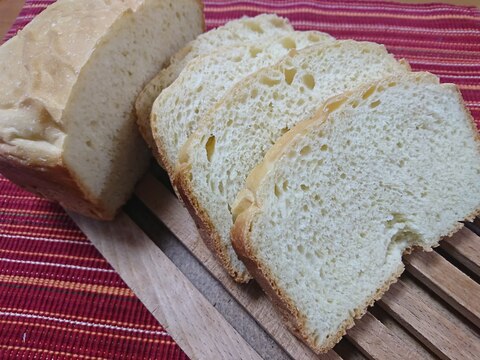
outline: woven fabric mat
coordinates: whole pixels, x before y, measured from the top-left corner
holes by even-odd
[[[47,359],[55,358],[186,359],[185,355],[173,340],[148,312],[101,255],[58,205],[25,192],[0,176],[0,293],[0,359],[16,358]],[[325,31],[340,39],[348,38],[380,42],[399,58],[406,58],[414,70],[426,70],[437,74],[443,82],[452,82],[458,84],[479,128],[480,122],[480,10],[476,8],[460,7],[442,4],[413,5],[372,1],[329,0],[325,1],[267,1],[219,1],[207,0],[205,4],[205,15],[208,29],[221,25],[227,21],[245,15],[254,15],[264,12],[273,12],[289,18],[296,29]],[[28,1],[6,38],[11,37],[53,1]]]

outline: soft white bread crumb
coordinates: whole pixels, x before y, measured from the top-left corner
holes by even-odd
[[[4,86],[0,96],[0,171],[7,177],[30,190],[60,202],[66,208],[86,215],[103,219],[111,219],[130,195],[135,183],[146,169],[149,159],[148,151],[136,127],[134,117],[134,99],[143,86],[162,66],[174,52],[203,30],[203,17],[201,4],[195,0],[114,0],[106,2],[99,0],[59,0],[39,15],[16,36],[0,47],[0,83]]]
[[[333,96],[372,80],[379,79],[389,74],[406,73],[409,69],[407,65],[399,62],[380,45],[373,43],[349,41],[338,41],[317,45],[292,53],[275,66],[262,69],[240,82],[224,96],[207,115],[182,150],[176,181],[186,203],[190,203],[195,216],[206,230],[203,234],[216,250],[218,256],[231,275],[241,282],[250,279],[244,266],[238,259],[231,245],[230,232],[232,221],[231,208],[238,192],[243,186],[248,173],[258,164],[272,144],[286,131],[300,121],[310,117],[322,102]]]
[[[223,48],[209,55],[205,55],[197,58],[188,64],[172,85],[163,90],[152,106],[151,125],[153,134],[161,161],[169,174],[173,176],[173,170],[178,158],[179,149],[185,142],[190,134],[197,128],[197,124],[211,106],[215,104],[234,84],[259,68],[275,63],[293,49],[302,48],[317,43],[329,42],[334,39],[327,34],[311,31],[307,32],[294,32],[282,37],[276,37],[269,42],[261,45],[251,45]]]
[[[173,56],[168,67],[163,69],[146,85],[137,98],[135,108],[136,106],[137,122],[141,133],[147,143],[155,153],[156,149],[150,126],[150,115],[153,103],[163,89],[167,87],[175,80],[186,65],[192,60],[198,56],[208,54],[217,50],[218,48],[251,44],[260,44],[264,41],[274,36],[279,36],[286,35],[294,30],[287,19],[278,17],[274,14],[262,14],[255,17],[243,17],[237,20],[233,20],[218,28],[214,29],[202,34],[190,42]]]
[[[282,310],[294,332],[317,352],[324,352],[333,347],[353,324],[353,320],[362,316],[368,306],[381,296],[403,271],[402,254],[413,247],[422,247],[427,250],[437,245],[441,237],[450,235],[463,225],[458,221],[473,218],[480,210],[480,156],[479,140],[472,118],[465,108],[459,90],[452,84],[439,85],[437,77],[426,73],[413,73],[409,75],[385,79],[373,85],[333,99],[313,118],[300,124],[284,135],[267,153],[262,163],[249,175],[246,188],[239,196],[234,212],[237,217],[232,233],[234,246],[250,271]]]

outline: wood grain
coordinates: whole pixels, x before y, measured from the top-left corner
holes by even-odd
[[[480,338],[472,332],[467,330],[463,327],[457,326],[453,321],[436,310],[426,298],[421,296],[414,288],[411,283],[407,283],[403,281],[399,281],[391,287],[378,303],[384,310],[392,316],[431,350],[436,355],[442,359],[477,359],[480,352]]]
[[[237,285],[219,264],[201,240],[195,225],[187,211],[169,190],[168,190],[157,180],[151,174],[147,174],[137,188],[136,194],[140,199],[191,252],[209,271],[216,278],[222,283],[225,288],[259,323],[277,342],[289,355],[296,359],[314,359],[318,357],[291,334],[285,326],[279,315],[274,310],[268,299],[254,282],[246,285]],[[320,359],[340,359],[335,352],[331,351],[327,354],[321,356]]]
[[[209,302],[199,292],[190,282],[150,239],[122,212],[114,222],[100,222],[86,218],[76,214],[68,213],[77,224],[154,316],[166,329],[190,358],[195,359],[262,359]]]
[[[406,256],[404,260],[408,271],[419,280],[438,295],[445,301],[478,327],[480,327],[480,285],[473,280],[441,256],[435,252],[428,252],[418,251]]]
[[[420,355],[414,348],[410,348],[390,330],[371,314],[367,312],[361,320],[356,322],[355,326],[347,332],[347,338],[351,340],[362,352],[368,359],[379,359],[400,360],[408,359],[412,360],[419,359],[423,359]]]
[[[440,246],[451,256],[475,274],[480,276],[480,237],[475,234],[471,231],[465,228],[463,228],[450,238],[441,241]]]

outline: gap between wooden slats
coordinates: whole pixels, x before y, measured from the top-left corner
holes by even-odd
[[[475,359],[480,353],[480,338],[470,329],[464,325],[460,326],[453,317],[447,317],[439,311],[431,298],[420,289],[416,287],[411,281],[405,281],[401,280],[394,284],[378,303],[384,310],[392,316],[431,350],[435,354],[442,359]]]
[[[436,294],[478,327],[480,327],[480,285],[466,275],[440,255],[434,251],[430,252],[417,251],[405,257],[404,260],[407,270]]]
[[[360,321],[356,321],[356,325],[347,332],[347,337],[368,359],[378,359],[401,360],[408,359],[413,360],[422,358],[418,352],[414,348],[410,348],[389,329],[378,320],[371,313],[367,312]]]
[[[262,359],[255,351],[204,297],[166,256],[136,225],[129,217],[122,213],[112,222],[101,222],[89,219],[73,213],[68,213],[71,217],[144,304],[157,320],[161,323],[190,358],[197,359]]]
[[[480,277],[480,237],[475,234],[466,228],[463,228],[451,237],[440,242],[440,247],[448,253],[453,258],[475,274]]]
[[[149,173],[137,188],[136,194],[144,203],[172,232],[209,270],[225,287],[238,302],[242,304],[245,308],[278,343],[287,352],[293,357],[298,358],[295,354],[300,346],[301,352],[305,351],[305,346],[301,344],[290,334],[281,321],[277,313],[273,311],[271,305],[266,297],[260,294],[255,294],[255,302],[248,293],[248,289],[251,285],[239,286],[227,275],[200,239],[194,223],[187,212],[171,192]],[[357,326],[349,331],[349,338],[369,359],[383,359],[388,348],[397,350],[402,354],[412,354],[413,359],[417,353],[409,348],[402,340],[398,338],[378,320],[372,321],[373,315],[368,315],[357,322]],[[388,355],[393,359],[393,352]],[[331,351],[329,355],[335,355]],[[383,333],[383,337],[378,335]]]

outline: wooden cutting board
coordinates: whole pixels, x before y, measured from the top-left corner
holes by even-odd
[[[404,258],[406,270],[400,279],[366,315],[348,333],[341,343],[326,355],[317,356],[289,333],[265,296],[256,284],[238,285],[231,280],[202,242],[192,219],[172,192],[165,174],[157,167],[153,167],[138,186],[135,197],[115,222],[102,223],[71,214],[75,221],[147,307],[190,357],[196,359],[316,359],[480,359],[480,237],[465,227],[451,238],[443,240],[441,246],[432,253],[416,252]]]

